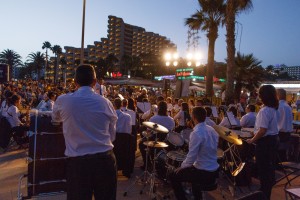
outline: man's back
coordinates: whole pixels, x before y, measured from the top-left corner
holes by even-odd
[[[115,124],[117,119],[116,114],[111,103],[106,99],[95,93],[91,87],[80,87],[75,93],[60,96],[55,103],[53,111],[53,119],[56,121],[63,121],[63,129],[66,145],[66,149],[65,154],[70,157],[96,153],[111,150],[113,147],[112,142],[115,138]]]

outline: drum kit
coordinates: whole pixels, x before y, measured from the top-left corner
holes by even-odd
[[[146,159],[145,170],[137,179],[133,184],[129,186],[122,196],[127,196],[129,190],[138,182],[143,183],[143,187],[140,191],[140,195],[148,184],[150,187],[149,194],[152,199],[156,199],[156,187],[159,179],[168,182],[168,175],[181,166],[181,164],[185,159],[188,152],[188,146],[190,135],[193,129],[186,129],[180,132],[182,133],[169,132],[168,129],[161,125],[151,122],[143,122],[143,126],[149,129],[141,134],[148,139],[143,144],[147,147],[146,152],[146,158],[151,158],[152,170],[149,170],[148,159]],[[239,135],[230,129],[217,125],[213,127],[221,138],[228,142],[228,147],[225,151],[218,149],[217,153],[218,161],[222,168],[229,169],[232,176],[235,177],[241,172],[245,164],[240,158],[235,148],[236,145],[242,145],[243,142]],[[166,141],[158,141],[157,137],[157,133],[167,134]],[[154,149],[154,156],[149,155],[150,149]],[[149,138],[154,135],[156,136],[154,140],[149,140]]]

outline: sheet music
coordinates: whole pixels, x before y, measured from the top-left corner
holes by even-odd
[[[238,125],[232,112],[227,111],[226,114],[227,112],[227,117],[232,127],[233,126],[237,126]]]
[[[211,106],[212,112],[212,114],[214,118],[218,118],[219,117],[218,114],[216,106]]]
[[[144,113],[151,109],[151,104],[148,102],[137,102],[138,111],[140,114],[140,110],[143,114]]]

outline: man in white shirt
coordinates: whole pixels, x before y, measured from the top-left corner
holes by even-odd
[[[114,152],[116,157],[118,170],[122,170],[123,175],[129,178],[133,170],[134,165],[132,163],[132,158],[133,158],[132,154],[134,154],[134,146],[133,141],[134,137],[131,135],[132,129],[131,120],[131,116],[128,114],[122,111],[121,108],[122,102],[120,98],[117,98],[114,100],[114,104],[118,118],[116,128],[116,139],[113,144],[114,144]]]
[[[210,126],[206,125],[205,121],[206,117],[206,112],[204,108],[200,107],[195,107],[192,112],[192,119],[194,122],[195,126],[190,136],[189,151],[184,161],[182,162],[181,167],[171,174],[170,177],[171,182],[176,198],[182,200],[186,199],[184,190],[182,186],[182,182],[191,182],[193,187],[197,184],[205,185],[206,184],[213,184],[217,176],[217,171],[219,166],[217,162],[217,157],[218,135],[214,129]],[[197,192],[196,187],[194,192],[195,199],[200,199],[202,195]]]
[[[212,114],[212,110],[211,107],[206,106],[205,108],[207,115],[205,121],[206,124],[212,127],[215,125],[217,124],[212,120],[210,119],[212,118],[210,118]]]
[[[96,83],[95,88],[95,92],[101,95],[102,96],[106,97],[107,94],[106,87],[104,84],[104,80],[101,78],[100,77],[99,82]]]
[[[141,119],[146,120],[155,115],[157,115],[158,111],[158,106],[157,106],[159,102],[164,101],[164,97],[160,96],[158,96],[156,100],[157,105],[155,105],[155,104],[150,107],[152,108],[144,113],[143,114],[141,117]]]
[[[114,154],[112,150],[113,146],[112,142],[115,140],[117,116],[115,111],[110,101],[95,93],[93,88],[96,83],[96,75],[93,67],[89,65],[81,65],[76,70],[75,77],[75,81],[79,89],[71,94],[62,95],[58,97],[54,105],[52,116],[53,121],[63,122],[63,130],[66,146],[65,155],[69,157],[67,163],[67,200],[91,200],[93,195],[95,199],[116,199],[116,193],[117,181],[116,162]]]
[[[246,128],[254,128],[256,119],[255,105],[249,104],[248,104],[246,108],[246,113],[248,114],[246,114],[241,118],[240,123],[241,127]]]
[[[292,122],[293,120],[292,111],[291,107],[287,104],[286,99],[286,91],[283,89],[277,89],[277,95],[279,100],[278,115],[278,126],[280,143],[279,146],[279,154],[282,162],[286,160],[286,152],[288,148],[290,141],[290,137],[291,133],[293,130],[293,126]]]

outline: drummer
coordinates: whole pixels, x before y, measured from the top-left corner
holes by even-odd
[[[217,171],[219,166],[217,162],[217,157],[218,135],[214,129],[210,126],[206,125],[205,121],[206,117],[206,110],[201,107],[195,107],[192,112],[192,119],[194,122],[195,126],[190,136],[189,151],[186,158],[182,163],[180,168],[173,172],[170,176],[171,183],[176,197],[179,200],[184,200],[186,199],[184,190],[181,183],[186,182],[206,184],[214,183],[217,175]]]
[[[164,101],[160,101],[158,104],[158,111],[157,115],[152,116],[149,121],[163,126],[169,130],[169,132],[173,130],[175,128],[175,124],[174,119],[169,116],[168,117],[167,108],[167,103]],[[139,168],[143,169],[145,168],[146,154],[146,147],[143,143],[146,141],[146,137],[144,137],[139,143],[139,147],[144,163],[144,165]],[[157,132],[157,136],[160,141],[164,141],[166,137],[166,134],[158,133]],[[155,139],[155,135],[154,135],[150,137],[149,140],[153,140]]]

